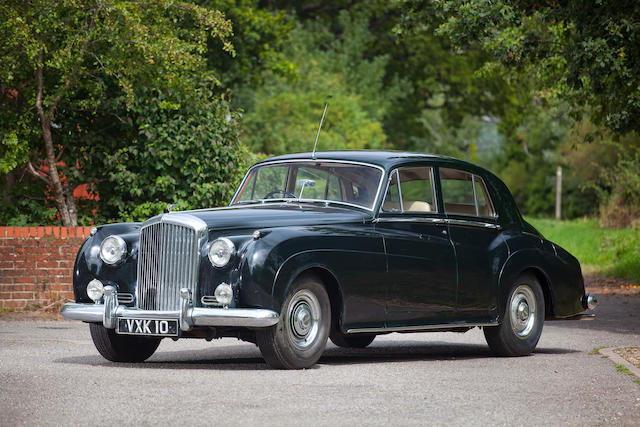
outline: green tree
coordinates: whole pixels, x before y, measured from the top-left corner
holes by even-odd
[[[640,76],[637,71],[640,66],[640,3],[632,0],[574,0],[562,2],[552,1],[479,0],[469,1],[447,0],[408,0],[410,21],[418,23],[427,6],[435,5],[445,20],[437,31],[450,39],[458,49],[480,49],[488,54],[489,58],[484,68],[487,73],[501,74],[515,86],[519,86],[520,82],[533,78],[534,84],[531,88],[540,96],[550,97],[556,96],[569,103],[576,119],[580,120],[586,110],[594,123],[604,125],[618,134],[640,129]]]
[[[185,2],[152,0],[144,3],[110,0],[12,1],[0,4],[0,30],[4,36],[0,39],[0,137],[0,168],[3,173],[26,164],[25,170],[45,184],[50,193],[63,225],[77,225],[78,214],[73,192],[80,183],[99,182],[110,169],[105,170],[92,154],[114,152],[114,138],[127,137],[133,140],[144,124],[138,101],[141,96],[154,90],[166,97],[154,106],[160,110],[175,112],[195,98],[201,99],[203,92],[215,82],[215,77],[206,71],[207,40],[212,37],[221,41],[224,50],[233,53],[227,38],[232,34],[231,23],[219,12]],[[220,103],[207,94],[211,108]],[[223,108],[213,108],[222,114]]]
[[[382,148],[386,140],[382,124],[393,102],[403,95],[402,82],[398,80],[386,83],[384,79],[389,55],[379,55],[367,58],[364,54],[367,45],[372,42],[372,35],[368,32],[366,19],[354,19],[343,11],[338,20],[342,35],[338,39],[321,21],[314,21],[299,25],[292,31],[290,43],[283,53],[296,67],[294,76],[285,76],[269,72],[265,77],[265,84],[253,93],[246,107],[244,140],[253,150],[271,154],[280,154],[288,151],[311,151],[325,102],[329,103],[327,115],[320,135],[319,150],[339,149]]]

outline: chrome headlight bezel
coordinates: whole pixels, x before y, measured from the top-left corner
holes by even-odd
[[[236,253],[236,248],[234,243],[230,239],[223,237],[214,240],[211,244],[208,251],[208,257],[212,265],[218,268],[223,268],[229,263]]]
[[[112,235],[105,238],[102,242],[100,246],[99,255],[100,259],[105,263],[109,265],[116,265],[122,262],[126,258],[127,252],[127,245],[125,241],[120,237],[116,235]],[[113,248],[115,248],[117,256],[113,257],[109,257],[107,253],[105,252],[107,244],[111,244],[109,243],[113,242]]]

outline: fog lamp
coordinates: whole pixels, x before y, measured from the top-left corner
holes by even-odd
[[[89,298],[95,302],[97,302],[103,297],[104,291],[104,287],[102,283],[97,279],[93,279],[88,283],[86,291]]]
[[[215,290],[214,294],[216,298],[217,302],[225,306],[229,305],[233,298],[233,291],[231,285],[224,283],[220,283]]]

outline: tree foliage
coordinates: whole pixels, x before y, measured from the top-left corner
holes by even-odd
[[[191,117],[192,120],[212,120],[211,113],[227,115],[223,100],[211,90],[217,82],[215,75],[206,68],[207,41],[211,38],[219,40],[224,50],[233,55],[233,49],[227,38],[232,34],[231,24],[222,13],[186,2],[153,0],[144,3],[110,0],[85,1],[67,0],[53,2],[33,0],[29,1],[9,1],[0,5],[0,28],[4,36],[0,39],[0,136],[2,144],[0,166],[5,172],[26,164],[25,170],[45,184],[64,225],[76,225],[78,214],[73,192],[78,185],[88,183],[98,187],[113,170],[123,172],[119,180],[127,179],[122,166],[113,164],[114,155],[131,141],[144,141],[140,134],[147,127],[163,125],[167,114],[177,121],[176,112],[197,105],[197,114],[207,109],[212,112],[206,117]],[[217,153],[227,150],[232,158],[239,148],[233,132],[226,132],[231,139]],[[135,183],[144,192],[157,183],[149,180]],[[199,159],[204,148],[190,143],[191,154]],[[209,175],[205,180],[225,180],[228,176]],[[176,142],[164,137],[161,142],[169,146]],[[10,193],[5,190],[5,202],[11,203]],[[140,105],[146,105],[154,111],[142,111]],[[205,174],[220,168],[204,169]],[[101,158],[110,158],[110,162],[101,162]],[[225,153],[221,162],[228,161]],[[181,182],[191,178],[182,176]]]
[[[342,35],[337,40],[331,31],[318,20],[299,25],[292,31],[290,42],[282,54],[296,66],[293,75],[280,75],[269,72],[265,77],[265,83],[254,92],[245,117],[245,141],[255,151],[273,154],[311,150],[313,145],[325,103],[329,104],[328,111],[320,136],[319,149],[326,150],[335,149],[384,148],[386,137],[383,130],[383,120],[388,113],[391,105],[402,94],[402,82],[395,81],[388,85],[384,81],[386,64],[390,58],[386,55],[379,55],[369,58],[362,55],[372,38],[363,19],[353,19],[344,11],[337,20]]]
[[[439,33],[446,36],[460,49],[481,49],[491,56],[484,68],[487,73],[501,73],[514,84],[533,77],[535,84],[533,89],[543,96],[556,96],[568,102],[576,118],[580,119],[586,105],[590,107],[589,113],[596,124],[603,124],[618,134],[640,129],[640,77],[637,71],[640,64],[640,3],[632,0],[573,0],[564,2],[550,1],[478,0],[470,1],[432,0],[446,20],[439,28]],[[411,13],[420,14],[415,7]],[[415,5],[425,3],[410,1]]]

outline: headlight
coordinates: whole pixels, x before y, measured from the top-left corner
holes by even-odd
[[[233,291],[231,286],[225,283],[220,283],[215,290],[214,294],[216,298],[216,301],[224,306],[228,306],[231,301],[232,301],[233,297]]]
[[[233,243],[229,239],[225,238],[218,238],[210,246],[208,255],[211,262],[214,266],[219,267],[223,267],[228,264],[228,263],[235,252],[235,247]]]
[[[123,260],[126,254],[127,250],[127,246],[125,242],[121,237],[117,236],[109,236],[101,242],[100,251],[100,258],[106,263],[112,265],[117,263]]]
[[[88,297],[95,302],[98,302],[102,297],[104,292],[104,288],[102,283],[96,279],[92,279],[88,284],[86,289]]]

